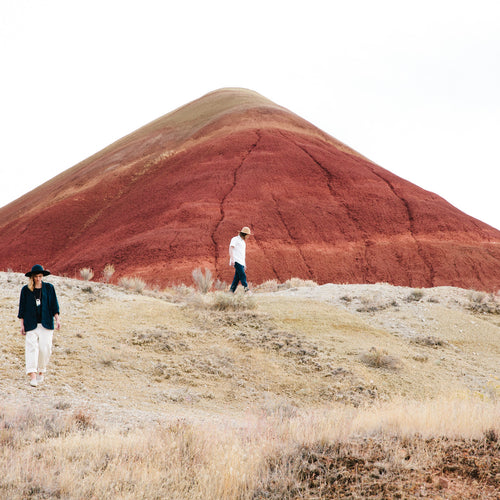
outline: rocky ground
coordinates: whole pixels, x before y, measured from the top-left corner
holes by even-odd
[[[267,488],[257,498],[270,498],[276,500],[284,498],[345,498],[354,499],[375,498],[384,499],[391,498],[474,499],[498,499],[500,492],[500,441],[496,435],[479,440],[469,441],[415,438],[407,441],[372,439],[354,440],[349,443],[339,443],[335,445],[300,449],[293,456],[279,457],[278,462],[272,465],[278,471],[285,461],[288,468],[294,469],[293,480],[285,484],[277,474],[272,475]],[[417,465],[412,462],[419,448],[424,449],[427,459],[426,463]],[[401,453],[401,461],[388,463],[387,457],[394,453],[394,449]]]

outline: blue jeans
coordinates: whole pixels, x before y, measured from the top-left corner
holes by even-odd
[[[233,281],[230,288],[230,291],[234,293],[237,287],[240,281],[242,285],[246,290],[248,287],[245,271],[245,267],[240,264],[236,262],[234,265],[235,269],[235,273]]]

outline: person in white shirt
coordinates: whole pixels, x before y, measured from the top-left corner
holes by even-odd
[[[249,228],[245,226],[241,230],[238,235],[232,238],[229,247],[229,252],[230,260],[229,265],[235,268],[235,273],[233,281],[230,288],[230,292],[234,293],[240,281],[246,292],[249,291],[245,272],[246,266],[245,260],[246,254],[246,245],[245,238],[252,233]]]

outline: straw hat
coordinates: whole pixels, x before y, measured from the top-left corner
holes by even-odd
[[[249,227],[246,226],[244,227],[240,230],[240,234],[241,233],[248,235],[251,235],[251,232]]]

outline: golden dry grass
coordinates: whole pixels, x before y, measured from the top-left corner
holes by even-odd
[[[209,499],[264,498],[263,491],[273,492],[272,498],[296,498],[293,492],[308,491],[296,475],[311,464],[302,454],[321,451],[320,458],[341,461],[368,440],[370,449],[355,452],[360,463],[368,463],[364,458],[379,449],[376,468],[390,471],[393,479],[410,474],[415,480],[415,471],[424,470],[421,480],[431,490],[440,488],[436,478],[442,477],[443,443],[462,443],[475,439],[486,449],[491,445],[495,453],[499,446],[483,437],[500,433],[498,421],[499,405],[471,400],[410,404],[404,411],[400,402],[362,410],[343,407],[335,411],[319,410],[288,417],[278,412],[250,412],[239,423],[225,419],[183,419],[124,430],[113,427],[93,428],[91,414],[84,418],[85,410],[70,413],[23,410],[0,415],[2,451],[0,462],[0,490],[5,498],[106,498]],[[483,485],[467,486],[474,492],[495,493],[494,480],[485,469]],[[498,473],[498,462],[492,462]],[[409,486],[401,484],[401,492]]]
[[[63,330],[55,334],[54,351],[46,381],[36,389],[28,387],[23,367],[24,342],[18,332],[17,301],[24,278],[14,273],[0,273],[0,317],[5,330],[0,369],[0,498],[207,498],[354,498],[413,497],[422,491],[447,498],[494,498],[498,490],[498,447],[500,432],[499,315],[470,311],[466,290],[426,290],[418,300],[405,300],[412,292],[394,287],[307,287],[254,295],[198,294],[192,290],[134,293],[109,285],[52,277],[62,306]],[[363,356],[371,352],[389,355],[396,365],[368,364]],[[475,458],[476,469],[469,467],[464,452]]]

